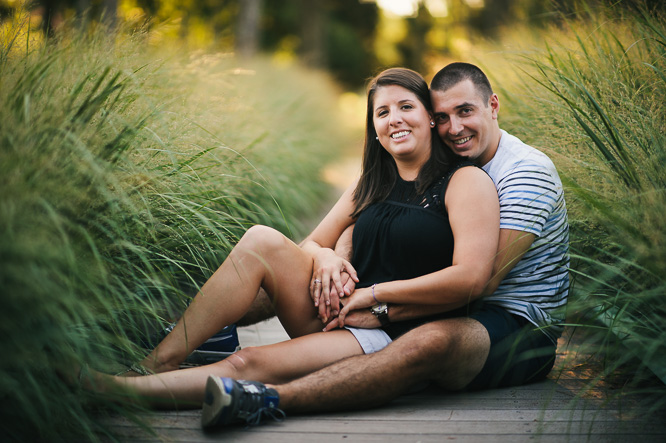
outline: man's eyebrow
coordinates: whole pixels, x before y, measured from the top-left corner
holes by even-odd
[[[459,109],[469,107],[475,107],[477,106],[473,103],[465,102],[455,107],[454,109]]]
[[[470,107],[476,108],[478,106],[473,103],[467,102],[465,102],[461,104],[454,107],[454,110],[457,110]],[[437,117],[441,116],[445,116],[448,114],[445,112],[436,112],[432,113]]]

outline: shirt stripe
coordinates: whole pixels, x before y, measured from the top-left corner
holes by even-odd
[[[554,341],[561,335],[564,312],[569,290],[569,238],[566,208],[561,181],[551,160],[543,153],[523,143],[515,137],[502,130],[500,144],[494,158],[484,168],[496,184],[500,201],[500,228],[517,230],[534,234],[536,238],[530,249],[508,274],[493,294],[484,298],[488,302],[502,306],[511,313],[525,317]]]

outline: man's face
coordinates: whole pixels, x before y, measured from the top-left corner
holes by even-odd
[[[500,133],[497,118],[499,107],[499,101],[496,95],[492,95],[487,103],[478,92],[471,80],[464,80],[444,92],[433,90],[431,94],[437,130],[439,135],[443,141],[454,153],[467,158],[476,164],[482,166],[489,162],[495,154],[499,143]]]

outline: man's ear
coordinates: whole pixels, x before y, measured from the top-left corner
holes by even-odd
[[[499,99],[497,95],[498,94],[492,94],[492,95],[489,100],[489,104],[492,110],[492,118],[497,120],[500,107]]]

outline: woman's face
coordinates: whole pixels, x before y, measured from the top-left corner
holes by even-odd
[[[430,155],[431,149],[431,139],[432,135],[431,128],[432,115],[426,109],[414,93],[400,86],[392,85],[379,87],[375,92],[373,107],[373,123],[380,143],[388,151],[398,164],[405,163],[415,164],[420,166],[426,162]]]

